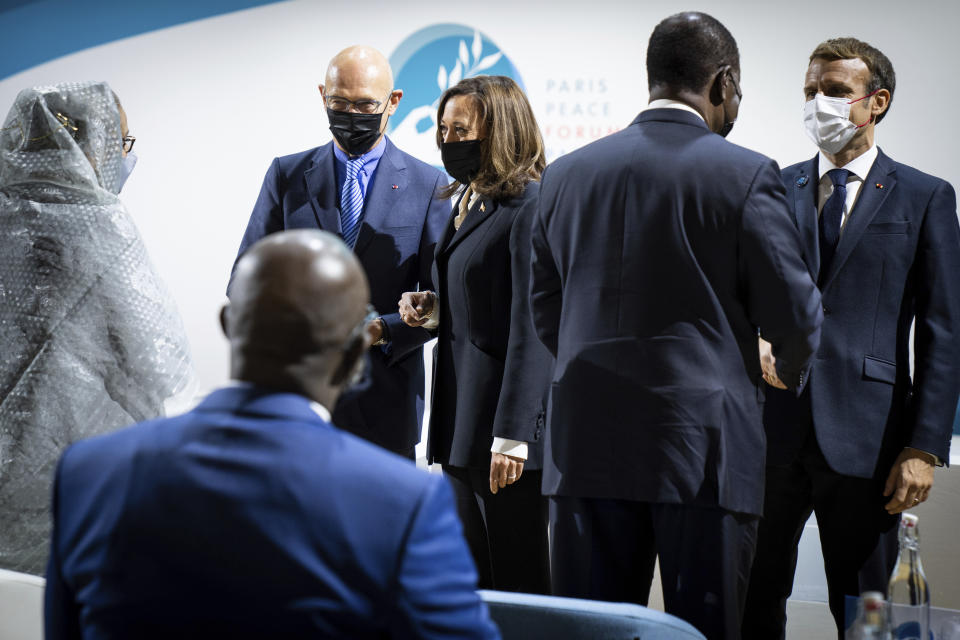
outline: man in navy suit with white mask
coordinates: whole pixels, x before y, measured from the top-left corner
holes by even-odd
[[[627,128],[554,161],[544,172],[533,230],[532,302],[535,328],[556,359],[544,455],[543,492],[550,496],[551,577],[556,595],[647,603],[655,559],[658,555],[666,610],[691,622],[711,639],[739,637],[742,606],[763,497],[764,442],[758,384],[762,384],[757,348],[757,326],[769,327],[781,377],[794,389],[803,389],[808,363],[819,341],[820,297],[802,261],[799,237],[789,215],[778,167],[772,160],[724,140],[740,109],[739,52],[730,31],[709,15],[692,12],[669,17],[655,28],[646,53],[651,105]]]
[[[432,337],[425,329],[407,326],[400,319],[396,305],[403,292],[431,288],[430,273],[435,245],[449,215],[449,204],[434,197],[448,181],[444,173],[399,150],[383,133],[404,92],[394,87],[390,65],[381,53],[367,46],[352,46],[335,55],[327,68],[325,84],[319,85],[334,140],[320,147],[274,159],[266,175],[237,256],[262,237],[283,229],[314,228],[337,234],[355,251],[370,281],[372,305],[382,314],[370,324],[376,341],[369,354],[371,362],[370,383],[344,394],[334,412],[334,422],[341,427],[412,460],[419,437],[423,411],[424,377],[421,345]]]
[[[836,38],[821,43],[810,56],[804,84],[804,125],[821,153],[782,171],[792,217],[802,237],[806,266],[821,288],[824,317],[821,342],[806,389],[800,397],[770,388],[763,413],[768,443],[765,505],[743,627],[744,637],[767,640],[785,637],[785,603],[792,590],[800,533],[812,511],[816,513],[829,592],[830,609],[843,638],[846,598],[868,590],[885,591],[896,555],[898,514],[926,500],[932,488],[934,467],[948,461],[952,422],[960,388],[960,243],[954,189],[946,182],[890,159],[875,144],[875,126],[887,115],[895,90],[895,74],[889,59],[873,46],[853,38]],[[775,370],[776,358],[761,339],[762,360],[768,385],[783,388]],[[911,324],[915,324],[913,375],[909,369]]]

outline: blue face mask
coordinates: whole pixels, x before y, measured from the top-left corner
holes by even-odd
[[[120,171],[120,175],[117,193],[119,193],[132,172],[137,162],[138,158],[134,152],[130,151],[123,159]]]

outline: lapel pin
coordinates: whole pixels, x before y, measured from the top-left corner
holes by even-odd
[[[875,187],[878,189],[882,189],[885,187],[880,183],[879,182],[875,184]]]
[[[393,190],[395,190],[399,188],[397,184],[393,184],[392,187]]]
[[[796,182],[797,186],[801,187],[805,186],[808,182],[808,180],[807,176],[802,176],[798,178],[797,178]]]

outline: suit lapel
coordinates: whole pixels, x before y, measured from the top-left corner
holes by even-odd
[[[497,208],[496,203],[488,198],[480,197],[469,210],[460,227],[450,238],[446,245],[437,255],[450,252],[479,226],[493,214]],[[453,220],[451,219],[448,226],[453,229]],[[458,210],[458,207],[453,210]]]
[[[318,227],[322,230],[337,234],[342,235],[338,203],[338,191],[332,142],[318,149],[313,166],[303,172],[307,191],[317,219]]]
[[[392,212],[399,211],[396,206],[407,187],[406,165],[401,155],[389,140],[385,138],[384,143],[386,147],[377,167],[372,181],[369,186],[370,190],[365,199],[364,212],[361,222],[361,228],[353,251],[359,255],[376,234],[377,230],[382,228]]]
[[[456,232],[454,224],[454,219],[459,208],[459,204],[463,196],[462,192],[461,195],[457,200],[452,209],[449,217],[435,247],[435,257],[438,257],[445,252]]]
[[[867,227],[877,214],[896,183],[895,167],[883,153],[879,152],[875,161],[862,186],[855,205],[843,229],[830,270],[823,282],[822,290],[826,290],[859,241]],[[882,188],[877,187],[878,183]]]
[[[818,189],[818,173],[817,156],[810,161],[804,164],[793,183],[794,199],[794,212],[803,247],[803,254],[804,260],[812,277],[816,281],[820,265],[817,201]]]

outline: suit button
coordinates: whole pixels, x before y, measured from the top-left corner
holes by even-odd
[[[826,315],[830,315],[831,311],[830,310],[827,306],[824,305],[822,308],[823,313],[826,317]]]

